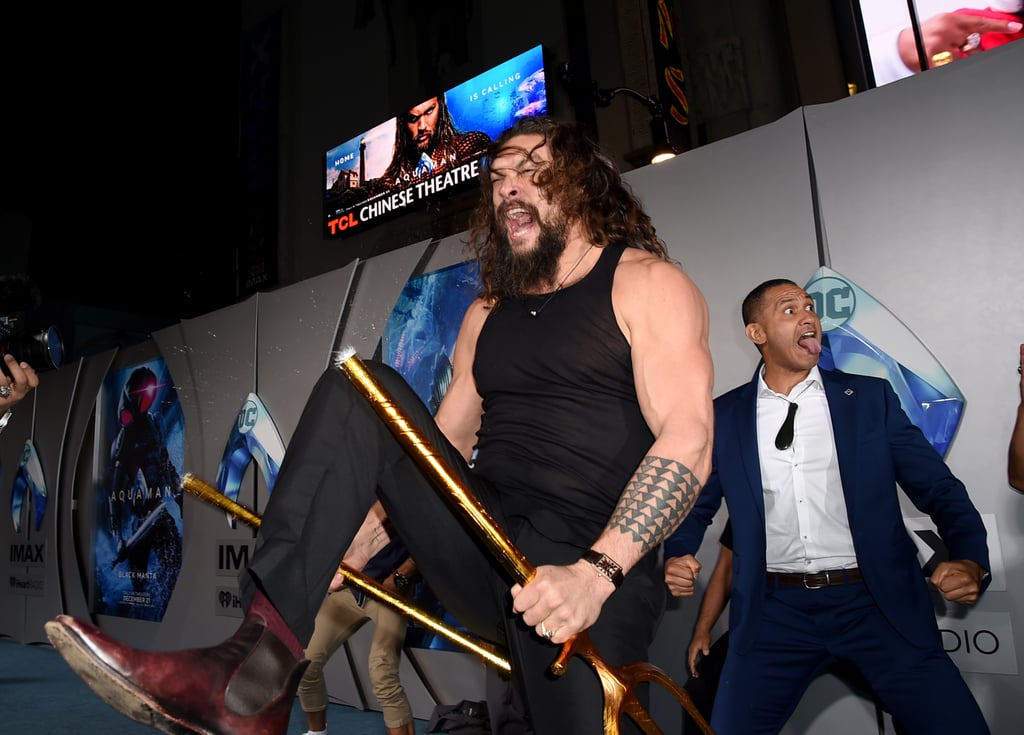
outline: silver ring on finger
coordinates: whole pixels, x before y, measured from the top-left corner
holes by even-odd
[[[4,385],[0,387],[0,398],[7,399],[11,397],[12,393],[12,389],[10,385]]]
[[[550,641],[554,634],[554,631],[548,629],[543,621],[540,625],[541,633],[542,637]]]
[[[977,49],[981,46],[981,34],[977,32],[973,32],[967,36],[964,43],[960,47],[960,51],[965,54],[966,54]]]

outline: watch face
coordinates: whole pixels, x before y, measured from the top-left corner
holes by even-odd
[[[620,586],[623,580],[623,574],[621,566],[614,562],[611,558],[604,554],[596,552],[591,549],[584,552],[581,558],[591,564],[607,579],[614,584],[616,588]]]

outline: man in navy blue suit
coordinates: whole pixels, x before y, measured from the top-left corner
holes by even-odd
[[[986,530],[964,487],[903,410],[887,380],[819,369],[821,325],[808,292],[790,280],[776,279],[759,284],[745,299],[741,310],[748,337],[760,351],[764,364],[752,381],[716,398],[713,471],[692,512],[665,544],[665,580],[673,596],[692,595],[700,563],[693,557],[724,496],[735,536],[730,613],[730,644],[710,722],[717,735],[759,735],[780,732],[813,679],[833,662],[845,661],[859,669],[887,710],[911,733],[989,733],[983,714],[957,668],[942,647],[928,582],[948,601],[973,605],[989,582]],[[918,509],[930,517],[950,554],[926,580],[901,514],[897,484]]]

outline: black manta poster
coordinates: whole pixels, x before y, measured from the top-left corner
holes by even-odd
[[[184,451],[184,423],[180,405],[164,360],[154,359],[107,374],[97,401],[95,458],[97,499],[93,568],[94,576],[92,607],[94,613],[152,621],[162,620],[181,567],[182,552],[181,477]]]

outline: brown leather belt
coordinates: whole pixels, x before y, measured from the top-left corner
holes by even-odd
[[[862,582],[863,576],[858,568],[828,570],[811,573],[795,573],[767,572],[767,583],[785,586],[798,586],[810,589],[814,589],[851,583]]]

